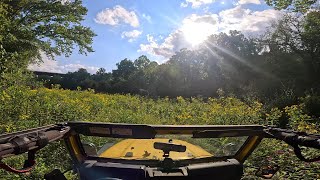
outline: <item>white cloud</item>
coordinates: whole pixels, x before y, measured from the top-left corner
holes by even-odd
[[[219,14],[220,20],[219,28],[224,32],[228,32],[231,30],[238,30],[242,32],[246,35],[254,35],[261,34],[265,32],[266,28],[270,26],[272,22],[276,20],[281,16],[281,12],[273,9],[271,9],[260,11],[252,11],[248,9],[245,9],[240,6],[237,6],[237,7],[223,11],[222,10]]]
[[[126,9],[119,5],[118,5],[111,9],[107,8],[96,15],[95,22],[99,24],[106,24],[114,26],[119,24],[121,23],[125,23],[130,25],[133,27],[138,27],[139,25],[139,20],[135,12],[126,10]]]
[[[131,42],[132,42],[142,34],[142,31],[136,30],[132,30],[134,31],[126,31],[121,34],[121,37],[124,38],[128,38],[128,41]]]
[[[192,14],[190,15],[183,20],[183,27],[185,24],[192,23],[205,23],[209,24],[216,25],[218,21],[218,16],[215,14],[210,14],[202,15]]]
[[[171,33],[165,38],[159,38],[163,42],[159,42],[151,35],[147,34],[147,38],[148,44],[140,44],[139,52],[147,52],[148,54],[160,56],[167,58],[171,57],[175,52],[183,48],[192,48],[194,42],[196,44],[206,39],[210,35],[216,33],[217,31],[218,16],[214,14],[205,15],[201,16],[193,14],[184,19],[180,28],[176,30]]]
[[[61,73],[73,72],[78,70],[79,68],[83,68],[87,70],[88,72],[92,74],[96,73],[99,68],[94,66],[89,66],[78,63],[74,64],[67,64],[63,65],[58,62],[59,61],[52,60],[47,57],[43,54],[42,55],[41,54],[43,63],[38,64],[30,64],[28,67],[29,70],[36,71],[48,72]]]
[[[198,8],[203,5],[208,4],[210,4],[214,2],[214,0],[186,0],[186,1],[181,3],[180,6],[183,7],[188,7],[189,4],[191,4],[191,7],[194,8]]]
[[[261,4],[260,0],[240,0],[236,3],[241,5],[244,4]]]
[[[93,66],[89,66],[81,64],[67,64],[65,65],[60,66],[61,70],[62,68],[62,72],[73,72],[79,70],[81,68],[87,69],[86,70],[90,73],[92,74],[96,73],[99,68],[100,67]]]
[[[150,23],[152,23],[151,18],[151,16],[143,13],[142,16],[142,17],[148,21]]]
[[[161,56],[167,59],[171,57],[174,53],[182,48],[190,48],[206,39],[209,35],[216,34],[220,32],[225,32],[227,33],[231,30],[237,30],[242,32],[246,35],[251,36],[262,34],[271,24],[271,22],[277,20],[281,16],[281,12],[276,10],[271,9],[260,11],[254,11],[237,6],[237,7],[223,11],[218,14],[211,14],[199,15],[193,14],[185,18],[182,22],[181,27],[175,30],[161,40],[156,39],[151,35],[147,35],[147,39],[148,43],[140,44],[140,48],[137,52],[145,52],[151,55]]]
[[[138,52],[146,52],[152,55],[165,57],[167,58],[172,56],[174,51],[173,48],[174,46],[169,42],[173,39],[172,37],[173,35],[171,34],[179,34],[175,32],[175,33],[170,34],[163,43],[159,44],[157,41],[152,35],[148,34],[147,37],[148,44],[140,44],[140,50],[139,48]]]
[[[237,6],[234,8],[228,9],[220,12],[219,15],[219,16],[224,23],[232,24],[233,23],[237,23],[245,17],[250,14],[251,10],[242,8],[241,6]]]

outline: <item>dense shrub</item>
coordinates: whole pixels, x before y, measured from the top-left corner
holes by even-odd
[[[314,124],[308,123],[307,119],[310,118],[303,110],[305,108],[304,104],[294,105],[283,109],[273,108],[267,112],[261,103],[256,101],[246,103],[234,97],[230,97],[210,98],[204,101],[200,98],[193,98],[189,99],[178,97],[174,99],[164,98],[154,100],[138,96],[124,95],[95,94],[92,90],[82,91],[74,91],[58,89],[48,89],[44,88],[32,89],[21,86],[15,86],[4,89],[0,92],[0,110],[1,122],[0,129],[1,133],[6,132],[10,132],[65,121],[88,121],[153,124],[248,124],[279,125],[279,119],[284,113],[287,117],[289,127],[302,131],[307,131],[311,133],[319,133],[319,128]],[[281,165],[282,168],[275,178],[281,179],[285,178],[292,179],[303,176],[307,179],[314,179],[319,178],[320,163],[304,163],[298,160],[288,146],[275,140],[270,140],[266,139],[262,143],[245,164],[246,167],[244,179],[254,177],[254,171],[264,162],[272,162]],[[67,161],[68,155],[63,145],[59,143],[55,143],[42,150],[38,157],[38,166],[30,176],[16,176],[0,170],[0,177],[6,179],[16,179],[20,178],[29,179],[35,179],[42,178],[43,174],[55,168],[59,168],[63,170],[70,168],[71,164]],[[22,157],[10,159],[7,161],[16,164],[22,163]],[[307,155],[314,155],[315,151],[308,151]],[[75,177],[69,174],[70,179]]]
[[[310,115],[314,117],[320,118],[320,96],[316,95],[309,95],[303,98],[301,98],[301,99],[305,106],[304,110]]]

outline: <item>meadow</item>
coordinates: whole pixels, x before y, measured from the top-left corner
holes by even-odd
[[[268,109],[260,101],[248,100],[244,101],[231,96],[205,99],[199,98],[187,98],[179,97],[171,99],[167,98],[152,99],[136,95],[104,94],[95,93],[93,90],[79,91],[64,90],[57,88],[50,89],[44,88],[33,89],[23,86],[12,86],[0,92],[0,114],[1,118],[0,133],[11,132],[34,127],[42,126],[59,122],[72,121],[106,122],[123,123],[160,124],[180,124],[184,125],[199,124],[210,124],[214,125],[231,124],[235,125],[240,124],[248,124],[279,125],[281,117],[284,113],[287,118],[287,126],[295,130],[306,131],[310,133],[319,133],[319,128],[313,123],[309,122],[310,116],[306,114],[304,110],[305,104],[302,103],[290,106],[283,109],[274,108]],[[292,149],[285,144],[275,140],[271,140],[267,139],[262,142],[245,164],[245,175],[242,179],[256,179],[254,174],[258,167],[264,163],[274,163],[280,165],[281,169],[277,174],[275,179],[294,179],[302,177],[306,179],[315,179],[320,178],[320,162],[304,163],[294,156]],[[44,174],[55,168],[59,168],[65,170],[71,167],[71,161],[61,141],[50,145],[40,151],[37,157],[38,164],[32,174],[19,176],[7,173],[1,170],[0,175],[2,179],[41,179]],[[8,164],[22,164],[22,157],[18,157],[7,160]],[[306,155],[314,156],[316,152],[311,150],[307,150]],[[66,174],[70,180],[77,177],[70,172]]]

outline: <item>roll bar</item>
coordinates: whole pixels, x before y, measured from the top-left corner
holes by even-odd
[[[309,159],[304,158],[301,152],[300,146],[311,147],[311,148],[320,149],[320,135],[312,134],[308,134],[304,132],[299,132],[267,126],[255,125],[172,125],[154,125],[132,124],[102,123],[76,122],[66,122],[27,130],[18,132],[0,135],[0,168],[16,173],[23,173],[31,170],[35,163],[35,153],[50,143],[69,136],[71,133],[76,134],[82,134],[88,136],[110,137],[117,138],[136,138],[151,139],[156,137],[156,135],[171,134],[185,134],[192,135],[193,138],[209,138],[232,137],[249,136],[251,139],[255,137],[261,140],[263,138],[274,138],[285,142],[293,147],[295,153],[300,160],[308,162],[319,161],[320,157]],[[28,152],[28,158],[25,163],[24,168],[19,170],[13,168],[1,162],[2,159],[13,155],[17,155]]]

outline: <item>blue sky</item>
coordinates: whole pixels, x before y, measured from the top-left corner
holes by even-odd
[[[138,1],[124,0],[83,0],[84,6],[88,8],[88,13],[84,20],[83,25],[90,27],[97,35],[93,41],[94,52],[87,55],[79,55],[76,48],[71,57],[55,56],[56,61],[49,60],[44,55],[42,64],[38,65],[30,65],[30,69],[42,71],[65,73],[69,71],[74,71],[80,68],[86,68],[89,72],[94,73],[98,68],[102,67],[109,71],[116,68],[116,63],[126,58],[134,60],[141,55],[146,55],[152,60],[162,63],[169,59],[175,52],[182,48],[196,48],[198,44],[205,40],[207,36],[221,32],[227,32],[230,30],[239,30],[248,36],[255,36],[263,33],[270,24],[281,16],[281,13],[267,6],[263,0],[235,0],[231,1],[225,0],[163,0],[159,1],[151,0],[142,0]]]

